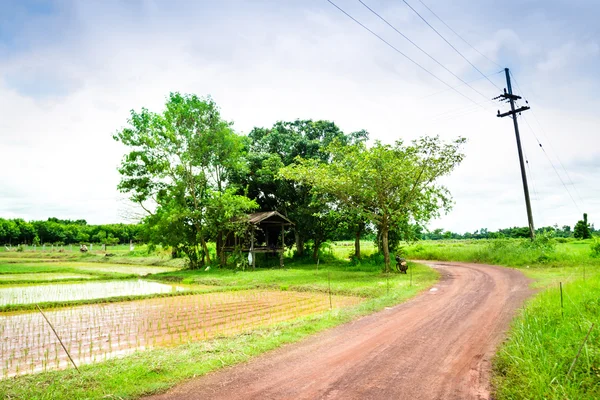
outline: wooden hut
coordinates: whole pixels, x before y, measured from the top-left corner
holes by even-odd
[[[255,269],[257,253],[271,253],[275,255],[279,254],[280,263],[280,267],[283,267],[283,256],[285,249],[285,227],[293,224],[288,218],[276,211],[263,212],[253,213],[246,216],[248,225],[245,235],[241,237],[232,233],[228,234],[226,240],[224,251],[231,252],[240,249],[244,252],[248,252],[251,258],[250,263],[253,269]]]

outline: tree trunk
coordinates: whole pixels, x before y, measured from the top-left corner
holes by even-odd
[[[200,240],[201,240],[201,244],[205,254],[206,259],[208,264],[211,264],[211,261],[209,251],[206,243],[203,237],[201,237]]]
[[[360,241],[361,235],[361,230],[359,227],[355,233],[355,241],[354,245],[355,249],[355,257],[358,259],[362,258],[361,257]]]
[[[390,270],[390,256],[388,244],[388,233],[389,229],[387,225],[387,223],[383,223],[382,230],[382,244],[384,256],[385,267],[385,271],[387,274]]]
[[[304,240],[296,230],[294,232],[295,236],[296,246],[296,252],[299,257],[302,257],[304,254]]]
[[[226,258],[225,257],[224,245],[225,245],[222,231],[219,231],[216,242],[217,253],[219,258],[221,267],[224,267],[225,265]]]
[[[196,246],[190,247],[186,246],[183,250],[186,254],[188,256],[190,269],[197,269],[200,267]]]
[[[313,249],[313,259],[315,263],[317,262],[319,255],[319,250],[321,242],[319,240],[315,239]]]

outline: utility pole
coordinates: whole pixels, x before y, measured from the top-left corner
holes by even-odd
[[[512,89],[509,69],[505,67],[505,72],[508,91],[504,88],[504,93],[494,98],[494,100],[505,100],[509,102],[512,110],[504,113],[498,112],[498,117],[502,118],[507,116],[511,116],[513,120],[518,152],[524,191],[530,234],[532,241],[535,237],[535,233],[530,199],[522,148],[517,119],[517,115],[524,111],[529,110],[530,106],[522,106],[515,110],[515,101],[521,99],[521,97],[513,94]]]

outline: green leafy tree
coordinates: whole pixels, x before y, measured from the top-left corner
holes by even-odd
[[[213,99],[175,93],[171,93],[161,114],[144,109],[140,112],[132,111],[128,126],[115,135],[114,139],[129,147],[131,151],[125,156],[119,169],[122,178],[118,187],[120,191],[130,194],[130,199],[144,207],[151,216],[145,221],[153,225],[152,234],[148,236],[156,242],[180,248],[188,255],[192,269],[199,266],[199,253],[211,263],[207,243],[214,230],[207,225],[216,221],[210,215],[239,215],[251,208],[252,203],[243,199],[233,202],[239,208],[220,212],[210,211],[214,207],[224,207],[225,202],[216,200],[215,192],[223,196],[228,188],[230,172],[244,167],[243,139],[234,133],[229,122],[222,119],[218,108]],[[146,206],[147,201],[155,203],[155,211]],[[228,194],[230,201],[238,195]]]
[[[398,140],[394,145],[387,145],[377,142],[369,148],[363,143],[351,146],[345,146],[335,143],[329,147],[332,157],[329,162],[313,159],[299,160],[298,164],[283,168],[280,172],[283,177],[311,185],[315,191],[330,194],[341,202],[368,217],[371,222],[378,227],[381,237],[386,272],[390,267],[390,255],[388,237],[390,230],[397,226],[403,230],[411,229],[413,224],[422,225],[439,214],[441,210],[449,210],[451,206],[451,195],[445,187],[437,183],[438,178],[447,175],[463,160],[464,154],[459,150],[465,140],[461,139],[445,144],[437,137],[425,137],[408,144]]]
[[[583,220],[579,220],[574,227],[574,229],[573,236],[578,239],[588,239],[592,237],[591,231],[590,230],[590,226],[588,223],[587,217],[587,213],[583,213]]]
[[[327,121],[297,120],[292,122],[278,122],[270,128],[255,128],[249,134],[248,152],[249,170],[234,178],[240,187],[246,189],[249,197],[256,200],[262,211],[277,210],[295,223],[293,230],[297,254],[301,256],[304,254],[304,244],[309,240],[318,243],[331,234],[329,227],[322,223],[324,217],[329,211],[330,207],[325,199],[320,199],[312,192],[310,185],[280,178],[279,169],[295,163],[297,157],[325,162],[332,157],[327,147],[335,141],[343,145],[364,142],[368,137],[366,130],[345,135],[333,122]]]

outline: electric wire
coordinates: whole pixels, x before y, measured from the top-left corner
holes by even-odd
[[[490,62],[499,67],[502,68],[499,64],[489,58],[472,45],[460,35],[443,20],[428,6],[421,0],[418,0],[423,6],[441,22],[452,32],[465,43],[479,54]]]
[[[530,177],[530,181],[532,182],[532,188],[535,196],[534,199],[536,203],[537,209],[537,213],[542,221],[542,225],[544,225],[545,219],[541,211],[541,202],[539,194],[536,187],[536,183],[531,167],[530,168],[529,158],[525,149],[525,146],[523,146],[523,152],[525,157],[525,161],[528,172],[528,176]]]
[[[478,68],[467,58],[453,45],[437,30],[417,11],[405,0],[402,1],[418,16],[439,36],[458,54],[474,68],[478,72],[485,77],[486,75]],[[490,83],[498,89],[502,90],[488,78],[486,78]]]
[[[568,172],[561,160],[558,154],[554,149],[550,140],[543,127],[537,118],[536,113],[532,110],[532,116],[533,116],[549,144],[551,150],[554,154],[558,161],[566,176],[578,197],[581,203],[585,203],[584,202]],[[518,82],[511,70],[510,73],[519,91],[524,95],[524,92],[518,83]],[[535,132],[531,129],[534,136],[540,147],[540,148],[544,149]]]
[[[456,89],[433,73],[426,68],[421,65],[397,48],[352,16],[332,1],[330,0],[325,0],[328,2],[349,18],[356,23],[383,42],[388,46],[401,55],[410,61],[418,67],[457,93],[471,102],[478,105],[484,110],[487,109]]]
[[[382,16],[361,0],[358,0],[361,4],[396,32],[424,54],[441,67],[465,85],[471,89],[476,93],[483,97],[487,100],[493,103],[490,98],[479,91],[472,86],[440,62],[403,33],[399,30]]]
[[[568,188],[558,171],[554,164],[543,147],[539,141],[538,142],[538,143],[544,154],[550,163],[552,167],[569,196],[573,202],[579,213],[581,213],[581,210]],[[533,135],[536,139],[537,141],[537,137],[534,132],[531,126],[527,120],[527,119],[523,117],[523,119],[526,123]]]
[[[424,96],[418,99],[423,99],[438,95],[444,93],[451,89],[445,89],[440,91]],[[487,76],[488,78],[504,72],[504,69],[488,75]],[[484,79],[484,77],[480,77],[473,80],[467,82],[469,83],[473,83],[478,81]],[[464,85],[462,84],[453,87],[458,88]]]

